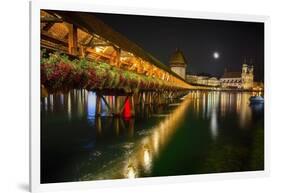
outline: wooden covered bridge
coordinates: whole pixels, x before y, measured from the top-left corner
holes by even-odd
[[[165,103],[167,99],[182,95],[193,87],[169,68],[139,46],[111,28],[96,17],[94,13],[61,11],[49,10],[41,10],[41,87],[42,93],[65,92],[71,89],[86,89],[95,91],[97,96],[96,105],[97,110],[96,115],[100,115],[101,111],[101,100],[103,100],[112,114],[118,117],[123,110],[126,103],[130,104],[132,108],[132,116],[135,104],[160,104]],[[106,99],[106,96],[114,96],[114,105],[110,105]]]

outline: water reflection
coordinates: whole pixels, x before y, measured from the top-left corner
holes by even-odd
[[[71,104],[71,92],[69,92],[68,95],[68,100],[67,98],[68,105],[67,106],[68,118],[71,119],[71,109],[72,111]]]
[[[45,157],[45,165],[51,164],[43,170],[45,182],[49,182],[54,178],[61,181],[88,180],[126,178],[134,178],[155,175],[155,162],[162,159],[163,154],[176,136],[182,145],[173,147],[174,155],[180,160],[187,160],[184,167],[176,162],[172,163],[174,168],[187,174],[192,173],[193,170],[183,170],[189,167],[196,168],[194,161],[208,155],[213,166],[221,169],[223,164],[218,165],[216,161],[218,157],[223,160],[227,157],[229,152],[237,156],[236,147],[244,147],[243,144],[235,145],[224,144],[219,147],[212,144],[218,144],[222,141],[230,142],[235,135],[230,134],[230,138],[226,137],[232,129],[247,133],[250,129],[249,124],[253,124],[253,119],[262,119],[263,106],[249,106],[249,98],[252,93],[210,92],[192,92],[181,100],[177,100],[168,105],[139,104],[135,106],[136,112],[136,118],[96,117],[96,93],[84,90],[75,90],[65,94],[51,95],[42,99],[42,111],[47,119],[43,119],[43,131],[47,133],[46,141],[42,143],[47,151],[51,143],[56,148],[50,150],[51,154]],[[105,99],[110,106],[114,106],[114,97],[106,95]],[[62,164],[52,162],[52,158],[56,161],[61,154],[56,152],[64,152]],[[103,101],[102,106],[102,114],[105,115],[109,113]],[[59,172],[68,171],[62,176],[54,176]],[[247,154],[239,151],[239,158]],[[52,173],[50,169],[57,165],[57,169]],[[184,132],[182,137],[177,135],[179,131]],[[252,139],[248,136],[247,143]],[[68,163],[69,167],[65,166],[64,162]],[[201,149],[205,144],[206,150]],[[53,124],[56,120],[60,124]],[[60,140],[67,137],[69,140]],[[188,159],[194,160],[188,163]],[[225,153],[221,157],[221,152]],[[231,145],[231,152],[229,150]]]
[[[87,104],[87,118],[91,126],[92,125],[94,124],[95,117],[96,107],[96,96],[94,92],[88,92],[87,101],[88,101]]]
[[[44,97],[44,107],[47,112],[48,109],[48,97]]]
[[[212,111],[210,125],[212,137],[213,139],[217,139],[216,138],[218,134],[218,128],[217,117],[217,113],[215,107]]]
[[[134,178],[140,175],[149,176],[153,168],[153,160],[165,146],[169,141],[172,137],[174,132],[179,128],[178,125],[180,125],[183,120],[185,112],[190,101],[188,96],[180,105],[175,105],[176,108],[167,116],[155,126],[148,132],[142,131],[144,132],[139,132],[143,137],[138,140],[135,140],[133,147],[128,151],[126,153],[122,158],[118,157],[124,161],[119,160],[117,165],[113,164],[105,168],[97,174],[91,176],[87,175],[87,179],[91,180],[96,179],[105,179],[109,176],[118,176],[118,178]],[[120,169],[116,169],[122,167],[119,163],[124,163],[123,169],[120,174]],[[121,124],[115,125],[115,129],[121,130],[120,126]],[[115,122],[123,122],[122,119],[114,119]],[[80,178],[85,180],[85,175]]]
[[[83,113],[83,108],[82,93],[83,93],[82,90],[75,91],[77,92],[77,113],[79,117],[82,117]]]
[[[52,93],[49,97],[50,103],[50,110],[53,111],[54,106],[53,95]]]
[[[176,107],[169,115],[153,128],[149,134],[144,138],[141,141],[134,150],[129,156],[130,160],[133,160],[133,164],[134,168],[139,168],[139,174],[142,170],[145,174],[143,175],[149,175],[152,169],[152,162],[154,157],[157,157],[158,154],[165,146],[173,136],[173,133],[179,128],[178,126],[182,123],[187,107],[190,102],[190,97],[188,97],[179,105],[175,105]]]
[[[247,128],[247,126],[250,122],[252,117],[252,113],[250,108],[249,101],[250,93],[243,93],[241,97],[241,101],[240,104],[241,104],[239,109],[237,109],[237,113],[238,111],[240,115],[240,127],[243,128]]]
[[[210,120],[210,129],[213,137],[215,138],[218,134],[218,116],[224,117],[227,113],[235,113],[239,115],[239,123],[241,128],[246,128],[251,121],[252,111],[251,113],[251,108],[249,104],[249,98],[253,93],[241,92],[215,92],[217,91],[211,92],[198,92],[198,91],[191,94],[193,100],[194,108],[197,114],[202,111],[202,118]]]
[[[60,102],[63,107],[64,104],[64,94],[61,93],[60,96]]]
[[[202,99],[203,97],[202,102],[202,116],[204,120],[206,117],[206,93],[203,93]]]
[[[126,168],[125,166],[124,177],[129,179],[133,179],[138,177],[137,172],[137,171],[132,164],[129,164]]]

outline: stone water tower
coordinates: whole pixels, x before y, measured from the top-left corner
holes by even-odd
[[[185,79],[186,75],[187,62],[184,55],[182,51],[178,49],[176,49],[176,51],[172,54],[170,58],[169,63],[171,70],[177,74],[184,79]]]

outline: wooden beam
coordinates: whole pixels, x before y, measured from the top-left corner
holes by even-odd
[[[43,26],[43,30],[48,32],[48,30],[55,24],[53,23],[46,23],[44,27]]]
[[[99,46],[114,46],[113,44],[105,42],[102,40],[98,40],[103,43],[95,43],[94,40],[94,36],[89,34],[88,33],[88,37],[86,37],[80,42],[86,46],[94,48],[94,47]]]
[[[131,117],[134,117],[135,115],[135,106],[134,95],[132,95],[131,97],[130,95],[130,99],[131,111]]]
[[[89,43],[92,41],[93,37],[93,36],[89,34],[81,40],[80,43],[81,44],[85,46],[89,46]]]
[[[64,21],[62,19],[53,17],[41,17],[41,21],[40,19],[41,23],[61,23]]]
[[[58,45],[68,46],[68,42],[66,42],[66,41],[55,38],[55,37],[48,33],[43,31],[41,31],[41,39],[52,42],[53,43],[60,44]]]
[[[78,41],[77,26],[76,26],[72,24],[67,24],[68,30],[69,28],[68,40],[68,44],[69,54],[76,55],[78,54]]]
[[[112,108],[110,106],[107,101],[104,97],[103,95],[100,95],[102,99],[106,105],[108,109],[110,114],[113,114]]]
[[[59,50],[60,52],[68,54],[68,50],[66,46],[64,46],[50,42],[51,41],[46,41],[41,39],[41,48],[49,49],[51,51],[57,51]]]
[[[97,55],[100,56],[110,59],[111,59],[111,56],[98,52],[94,51],[96,50],[92,48],[87,47],[89,48],[86,48],[86,52],[89,52]]]
[[[127,101],[128,99],[129,101],[129,96],[126,96],[126,97],[122,105],[122,106],[119,111],[119,114],[123,114],[122,113],[125,107],[125,105]]]
[[[120,59],[121,55],[121,49],[119,48],[114,48],[116,52],[115,63],[116,66],[119,67],[120,67],[121,63]]]
[[[80,46],[79,49],[79,54],[82,58],[86,57],[85,48],[84,46]]]
[[[96,46],[104,47],[102,46],[106,47],[110,46],[114,47],[112,44],[108,43],[95,43],[91,44],[91,47],[98,47]]]

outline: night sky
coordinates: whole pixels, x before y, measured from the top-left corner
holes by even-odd
[[[124,35],[157,58],[168,66],[170,55],[178,48],[182,50],[187,60],[188,64],[187,71],[192,74],[205,73],[220,77],[226,67],[228,71],[241,71],[242,62],[247,58],[248,63],[252,60],[254,67],[255,81],[263,81],[264,75],[264,23],[242,22],[194,19],[159,17],[126,15],[108,14],[94,14],[100,19],[117,31]],[[218,52],[220,56],[217,60],[213,56],[213,52]]]

